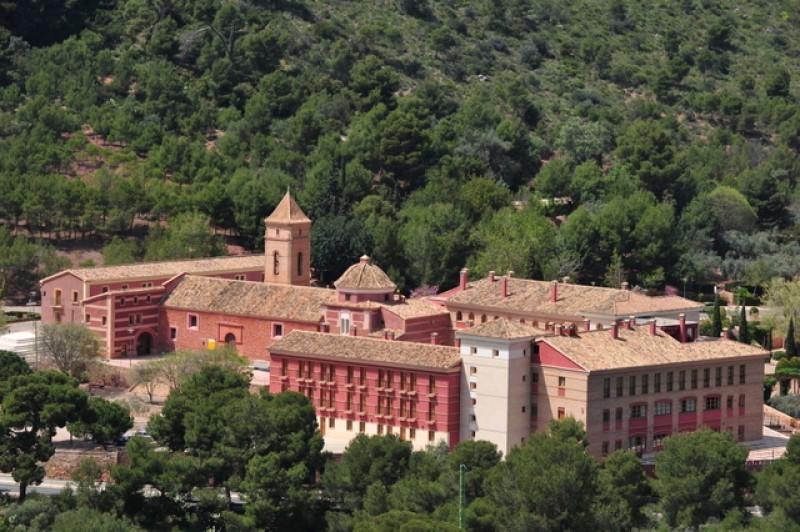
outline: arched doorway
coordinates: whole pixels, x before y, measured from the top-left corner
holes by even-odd
[[[150,333],[144,332],[139,335],[136,342],[136,352],[137,356],[147,355],[151,354],[153,342],[153,338]]]
[[[224,342],[227,347],[234,348],[236,347],[236,338],[234,334],[229,332],[230,333],[227,333],[224,339]]]

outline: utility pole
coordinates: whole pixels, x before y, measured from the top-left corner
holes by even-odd
[[[466,505],[465,486],[464,475],[467,470],[466,464],[460,464],[459,469],[459,528],[463,530],[464,528],[465,511]]]

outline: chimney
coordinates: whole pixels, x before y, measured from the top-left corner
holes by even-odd
[[[678,315],[679,322],[680,340],[681,343],[686,343],[687,341],[686,314],[682,313]]]
[[[456,348],[460,348],[461,346],[461,338],[455,338],[454,341],[454,345]]]
[[[551,284],[550,298],[550,302],[554,303],[558,301],[558,282],[554,280]]]
[[[591,329],[589,328],[591,327],[590,320],[587,318],[586,317],[583,321],[583,331],[586,332],[590,332]]]
[[[355,337],[357,336],[357,326],[354,325],[350,327],[350,336]]]
[[[729,328],[723,328],[722,331],[721,337],[725,339],[730,340],[730,332]]]
[[[655,319],[651,319],[650,321],[649,319],[649,327],[650,335],[655,336],[656,334],[656,321]]]
[[[432,332],[430,336],[430,344],[433,345],[438,345],[438,333],[434,332]]]
[[[461,291],[466,290],[468,281],[468,275],[469,271],[466,267],[460,271],[459,280],[459,287]]]
[[[502,277],[500,282],[501,296],[503,298],[507,298],[508,294],[508,278],[506,277]]]
[[[629,290],[629,283],[627,282],[622,282],[621,287],[622,290]]]
[[[635,325],[635,320],[636,320],[635,316],[629,316],[628,322],[627,323],[627,327],[629,330],[633,330]]]
[[[495,271],[489,271],[488,276],[488,281],[493,283],[495,280]]]
[[[618,330],[619,326],[617,322],[616,321],[611,325],[610,330],[610,336],[613,340],[617,340],[619,336],[619,332]]]

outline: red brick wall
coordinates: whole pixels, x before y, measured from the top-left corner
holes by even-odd
[[[450,436],[450,445],[455,446],[459,439],[460,391],[460,371],[408,370],[404,368],[372,365],[354,361],[350,364],[316,358],[300,357],[276,353],[271,355],[270,390],[274,393],[289,390],[299,392],[310,397],[319,415],[324,417],[383,424],[392,426],[448,432]],[[387,416],[378,413],[378,398],[392,398],[392,416]],[[380,370],[392,372],[392,388],[378,387]],[[299,374],[301,361],[313,364],[311,379]],[[364,414],[360,414],[360,394],[365,394],[365,405]],[[415,404],[415,417],[410,419],[408,415],[410,402]],[[410,377],[412,373],[416,378],[414,390],[410,391]],[[406,373],[406,389],[401,388],[401,373]],[[406,403],[406,416],[400,416],[401,401]],[[322,375],[322,367],[333,367],[333,381],[328,370]],[[362,367],[366,370],[366,378],[362,386],[360,379]],[[430,382],[431,375],[434,379],[435,395],[431,395]],[[429,422],[429,414],[432,404],[434,408],[433,422]],[[348,367],[352,368],[352,382],[348,383]],[[347,407],[348,395],[351,395],[351,411]],[[332,392],[333,402],[329,401]]]
[[[273,337],[273,325],[282,325],[284,336],[293,330],[318,331],[318,324],[306,322],[276,321],[256,317],[234,316],[216,313],[199,312],[161,307],[159,315],[159,347],[165,351],[182,350],[200,350],[205,348],[209,339],[214,339],[218,345],[224,344],[225,335],[229,332],[241,331],[241,336],[236,336],[236,349],[242,355],[252,360],[269,360],[267,349],[277,338]],[[197,327],[191,328],[189,324],[189,315],[197,316]],[[176,328],[176,337],[173,341],[170,337],[170,327]]]

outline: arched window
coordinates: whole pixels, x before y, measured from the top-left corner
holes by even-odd
[[[468,317],[469,321],[470,321],[474,322],[475,318],[474,313],[470,313]]]
[[[485,323],[487,321],[487,317],[484,313],[481,317],[481,323]]]
[[[303,270],[303,254],[302,252],[298,252],[297,257],[297,275],[301,277]]]
[[[459,310],[456,314],[456,320],[458,321],[462,321],[462,312],[460,311]]]
[[[276,250],[273,254],[273,274],[278,276],[279,272],[279,254]]]
[[[236,343],[236,338],[234,334],[232,333],[227,333],[224,339],[226,346],[231,347],[235,347]]]

